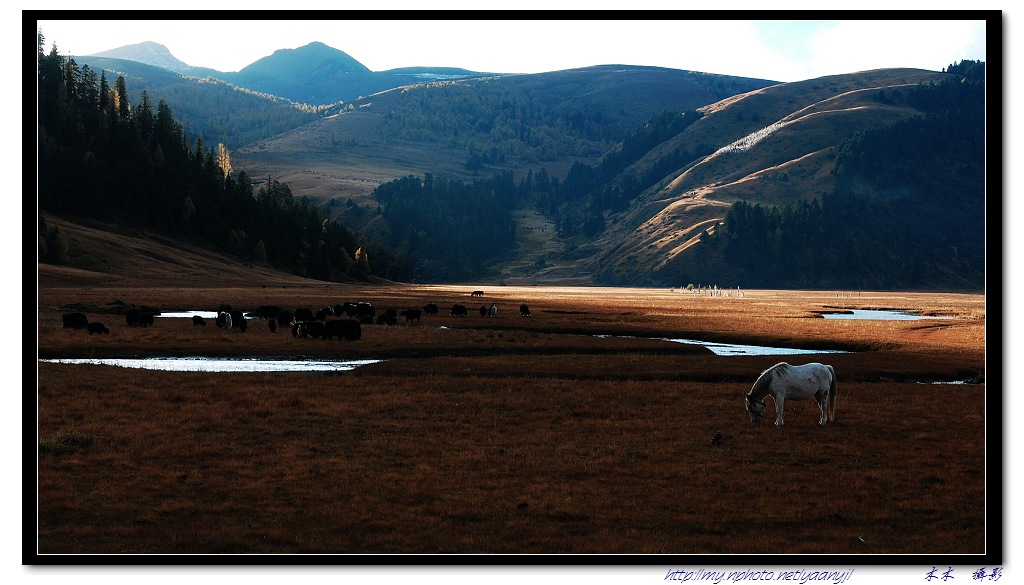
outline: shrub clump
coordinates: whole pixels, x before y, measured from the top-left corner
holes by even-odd
[[[84,432],[73,430],[60,430],[52,440],[39,439],[39,455],[62,455],[72,453],[96,443],[96,435],[91,432]]]

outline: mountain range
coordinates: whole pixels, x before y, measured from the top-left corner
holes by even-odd
[[[389,255],[390,276],[399,280],[437,281],[452,278],[509,282],[673,286],[700,285],[741,286],[983,289],[984,283],[985,191],[983,146],[959,154],[937,147],[931,157],[887,151],[904,139],[870,140],[891,128],[923,132],[907,124],[941,115],[921,97],[928,90],[966,79],[960,73],[907,69],[865,71],[789,83],[633,65],[610,65],[531,75],[474,72],[456,68],[413,68],[374,73],[345,53],[319,43],[278,51],[232,74],[189,66],[153,42],[75,58],[77,63],[127,76],[131,90],[166,100],[191,136],[225,142],[232,150],[232,165],[260,181],[267,176],[287,183],[296,195],[307,197]],[[531,180],[508,213],[515,226],[515,244],[471,273],[437,262],[402,262],[417,253],[407,234],[419,229],[387,210],[375,193],[376,187],[410,176],[434,176],[469,182],[502,173]],[[854,201],[852,244],[823,240],[811,245],[801,270],[785,274],[779,256],[759,267],[737,253],[745,235],[727,230],[726,218],[749,208],[769,213],[838,213],[840,201]],[[848,161],[872,159],[869,148],[886,152],[889,174],[854,168]],[[847,274],[826,272],[825,255],[841,266],[845,255],[858,258]],[[770,239],[777,255],[789,244],[780,220]],[[554,179],[556,189],[531,182],[540,175]],[[248,100],[244,109],[228,103],[228,96]],[[893,234],[905,229],[920,246]],[[871,236],[885,244],[863,244]]]
[[[124,46],[99,53],[91,56],[139,62],[191,77],[212,77],[243,88],[287,99],[301,104],[320,105],[345,101],[400,86],[424,81],[479,76],[483,74],[453,67],[412,67],[374,72],[344,52],[319,42],[313,42],[295,49],[281,49],[250,64],[237,72],[222,72],[207,68],[191,66],[175,58],[164,45],[151,41]]]

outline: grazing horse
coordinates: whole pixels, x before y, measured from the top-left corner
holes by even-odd
[[[813,396],[821,411],[819,424],[824,425],[835,420],[837,392],[836,376],[832,366],[815,363],[796,366],[781,362],[761,373],[745,397],[745,403],[752,422],[760,423],[765,410],[765,397],[771,395],[775,404],[776,414],[775,426],[782,426],[785,399],[803,400]]]

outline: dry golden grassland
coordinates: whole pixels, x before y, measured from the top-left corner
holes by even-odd
[[[109,553],[250,553],[973,554],[986,552],[985,299],[983,295],[788,291],[744,291],[744,297],[707,298],[676,290],[480,286],[338,286],[306,283],[198,288],[43,285],[39,291],[39,354],[41,358],[181,355],[380,358],[382,362],[342,373],[225,373],[163,372],[106,366],[38,364],[38,552],[42,554]],[[216,309],[222,302],[247,311],[265,304],[316,309],[348,300],[372,302],[378,310],[438,304],[442,312],[415,325],[365,325],[360,341],[302,340],[253,320],[245,333],[193,326],[187,319],[158,319],[152,328],[127,328],[122,316],[106,312],[115,300],[165,309]],[[820,428],[814,402],[787,402],[785,427],[750,423],[742,398],[760,372],[778,361],[831,363],[839,376],[836,424]],[[718,357],[699,347],[661,341],[662,337],[852,351],[833,355]],[[909,308],[949,319],[916,321],[839,321],[818,316],[833,308]],[[108,336],[61,329],[60,314],[72,305],[111,328]],[[455,302],[469,307],[469,317],[452,319],[447,312]],[[495,302],[499,315],[481,318],[478,308]],[[725,437],[722,445],[708,444],[716,430]],[[532,317],[519,316],[520,303],[530,305]],[[969,378],[976,384],[935,385]]]

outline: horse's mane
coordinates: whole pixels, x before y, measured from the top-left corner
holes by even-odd
[[[752,398],[759,395],[763,398],[769,394],[769,390],[773,379],[776,375],[783,374],[789,369],[789,364],[783,362],[775,365],[767,369],[761,373],[750,390],[747,395]]]

